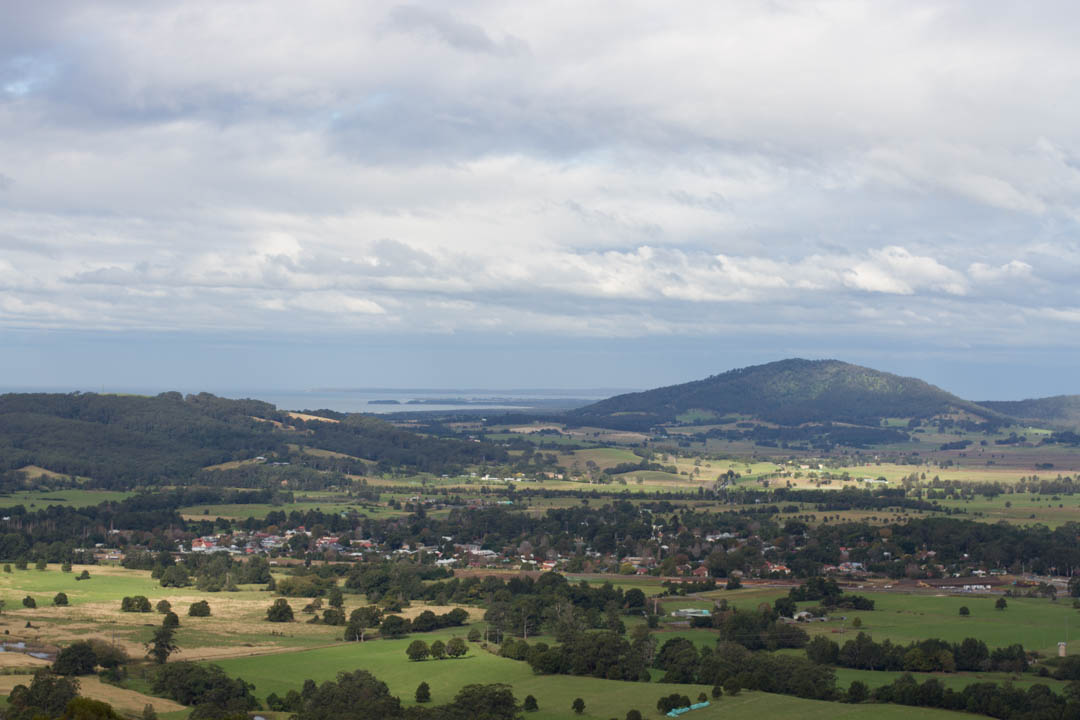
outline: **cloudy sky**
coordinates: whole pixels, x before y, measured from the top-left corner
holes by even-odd
[[[1080,392],[1075,366],[1080,342],[1080,51],[1076,3],[931,2],[748,2],[350,2],[43,2],[8,0],[0,30],[0,384],[10,387],[307,387],[318,386],[649,387],[790,356],[840,358],[927,379],[974,399]]]

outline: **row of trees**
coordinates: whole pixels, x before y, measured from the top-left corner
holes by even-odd
[[[806,655],[813,663],[869,670],[935,672],[982,671],[1024,672],[1029,666],[1028,657],[1022,646],[1017,644],[990,650],[984,641],[974,638],[967,638],[957,644],[938,639],[926,639],[905,645],[895,644],[887,639],[879,643],[864,631],[841,646],[824,636],[818,635],[806,645]]]
[[[456,658],[463,657],[467,652],[466,642],[460,637],[454,637],[445,643],[441,640],[436,640],[429,646],[425,641],[418,639],[411,642],[405,652],[411,661],[420,661],[425,660],[429,657],[436,660],[441,660],[447,658]]]

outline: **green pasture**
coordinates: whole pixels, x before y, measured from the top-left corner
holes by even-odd
[[[922,683],[930,679],[936,679],[945,687],[958,691],[971,684],[990,682],[1001,684],[1011,682],[1013,686],[1025,689],[1036,684],[1046,685],[1055,692],[1062,693],[1068,683],[1050,678],[1041,678],[1033,674],[1016,675],[1008,673],[992,672],[923,673],[910,673],[917,682]],[[879,687],[890,684],[906,673],[899,671],[878,671],[837,668],[836,673],[838,687],[845,690],[856,680],[863,682],[872,690]]]
[[[526,663],[500,658],[469,642],[468,656],[455,660],[409,662],[404,650],[413,639],[421,638],[429,643],[436,639],[448,640],[454,633],[438,632],[397,639],[344,644],[315,650],[222,660],[217,663],[230,675],[255,683],[255,694],[262,699],[272,692],[282,696],[291,689],[299,690],[305,679],[332,680],[338,672],[365,668],[387,683],[392,693],[399,696],[405,705],[412,705],[414,692],[421,679],[430,685],[433,704],[449,702],[460,687],[470,683],[501,682],[511,685],[519,701],[530,694],[537,698],[540,710],[529,716],[541,720],[560,720],[574,716],[570,709],[573,698],[580,697],[587,703],[583,718],[602,719],[625,716],[627,711],[636,707],[646,717],[662,717],[656,709],[656,700],[675,691],[695,699],[698,693],[711,690],[706,686],[624,682],[582,677],[534,675]],[[846,718],[945,718],[954,716],[945,712],[895,706],[856,706],[804,700],[793,697],[746,691],[734,697],[726,697],[693,714],[694,718],[750,717],[758,714],[782,720]]]
[[[680,423],[699,423],[710,420],[716,419],[718,416],[715,411],[704,409],[694,409],[683,412],[676,417],[676,421]]]
[[[853,591],[875,600],[875,611],[836,610],[836,617],[845,616],[846,620],[834,620],[806,625],[808,632],[826,635],[841,644],[860,631],[866,632],[878,641],[885,639],[904,644],[927,638],[938,638],[951,642],[958,642],[970,636],[980,639],[992,648],[1020,643],[1026,650],[1036,650],[1049,657],[1057,653],[1057,643],[1070,634],[1075,637],[1080,626],[1080,613],[1065,599],[1054,602],[1040,598],[1007,598],[1007,609],[997,611],[994,606],[998,596],[977,595],[953,596]],[[959,616],[960,606],[967,606],[971,613],[967,618]],[[861,618],[862,626],[855,629],[853,622],[856,617]],[[803,603],[799,606],[809,606],[817,603]]]
[[[541,435],[528,433],[489,431],[483,434],[485,439],[492,442],[511,442],[523,439],[527,440],[537,445],[552,446],[575,446],[590,445],[595,444],[583,438],[561,435]]]
[[[620,448],[592,448],[594,449],[577,450],[573,452],[569,458],[561,458],[568,468],[573,468],[576,464],[582,472],[588,467],[588,463],[592,462],[601,470],[607,469],[622,463],[630,463],[641,462],[643,459],[629,450]]]
[[[663,590],[661,578],[652,576],[621,575],[585,574],[568,573],[564,575],[570,583],[574,584],[584,581],[591,585],[602,585],[610,582],[615,588],[621,588],[625,591],[634,588],[642,590],[647,596],[654,595]]]
[[[294,511],[303,512],[318,510],[328,513],[354,511],[373,517],[383,514],[396,514],[392,509],[387,513],[388,508],[366,506],[356,503],[345,503],[339,504],[323,501],[311,501],[278,505],[261,503],[243,504],[217,504],[188,506],[180,509],[181,514],[191,519],[205,519],[212,520],[218,517],[239,520],[251,517],[261,519],[266,517],[270,512],[281,511],[287,514]]]
[[[115,601],[118,605],[123,596],[144,595],[148,597],[163,597],[168,594],[147,571],[121,570],[90,565],[75,565],[70,573],[61,572],[58,564],[49,564],[46,570],[40,571],[29,565],[27,570],[13,569],[11,573],[0,572],[0,597],[7,611],[21,609],[23,598],[29,595],[35,598],[38,608],[51,606],[53,598],[59,591],[67,594],[70,605]],[[80,581],[75,579],[85,568],[90,574],[90,579]]]
[[[1071,598],[1062,598],[1055,602],[1041,598],[1007,598],[1007,608],[1001,611],[993,608],[999,595],[885,592],[852,588],[847,593],[862,595],[875,601],[875,611],[837,609],[830,621],[801,626],[813,635],[823,634],[841,645],[862,630],[878,641],[886,639],[903,644],[927,638],[937,638],[956,643],[968,637],[980,638],[991,648],[1019,644],[1048,656],[1057,655],[1057,642],[1070,639],[1070,654],[1080,647],[1075,640],[1080,634],[1080,612],[1072,607]],[[693,601],[726,599],[739,609],[751,609],[762,603],[773,603],[776,598],[787,595],[786,590],[751,587],[734,591],[720,590],[680,599],[664,599],[670,609],[699,606]],[[959,615],[960,606],[968,607],[971,614],[965,618]],[[815,606],[817,602],[799,603],[800,608]],[[978,582],[970,579],[956,579],[958,584]],[[861,620],[861,627],[854,627],[855,617]]]
[[[613,476],[617,479],[625,480],[627,489],[634,491],[645,491],[668,490],[705,485],[711,488],[714,477],[706,483],[702,480],[695,480],[686,475],[681,475],[660,471],[639,470]]]
[[[119,501],[136,494],[132,492],[97,490],[69,489],[48,492],[42,491],[18,491],[0,495],[0,508],[7,508],[22,505],[29,509],[38,509],[54,505],[70,507],[88,507],[97,505],[103,502]]]
[[[1080,495],[1062,495],[1056,496],[1026,493],[1003,494],[990,499],[980,496],[970,500],[938,500],[939,504],[945,507],[964,509],[970,518],[990,522],[1005,521],[1016,524],[1031,524],[1040,523],[1052,528],[1070,522],[1080,521]]]

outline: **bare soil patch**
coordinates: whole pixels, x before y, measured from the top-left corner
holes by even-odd
[[[313,421],[333,423],[339,423],[340,421],[336,419],[319,416],[296,412],[288,412],[286,414],[293,418],[299,419],[305,421]]]

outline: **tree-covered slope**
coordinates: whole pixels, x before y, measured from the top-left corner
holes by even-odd
[[[255,400],[231,400],[204,393],[186,396],[173,392],[152,397],[90,394],[0,394],[0,473],[32,465],[62,474],[89,477],[97,487],[123,488],[141,484],[185,482],[207,466],[264,455],[289,456],[291,443],[347,454],[389,467],[437,471],[505,456],[505,450],[488,445],[419,435],[374,418],[351,416],[338,423],[305,421],[280,412],[271,404]]]
[[[731,371],[698,381],[613,397],[568,413],[569,418],[582,424],[609,427],[643,428],[676,421],[683,414],[701,410],[718,415],[743,415],[783,425],[795,425],[811,422],[835,422],[876,425],[885,417],[924,418],[945,413],[963,411],[988,419],[997,418],[997,413],[955,396],[925,382],[834,360],[790,359]]]
[[[1013,401],[983,401],[978,404],[993,410],[1017,418],[1033,422],[1074,427],[1080,426],[1080,395],[1061,395],[1051,397]]]

